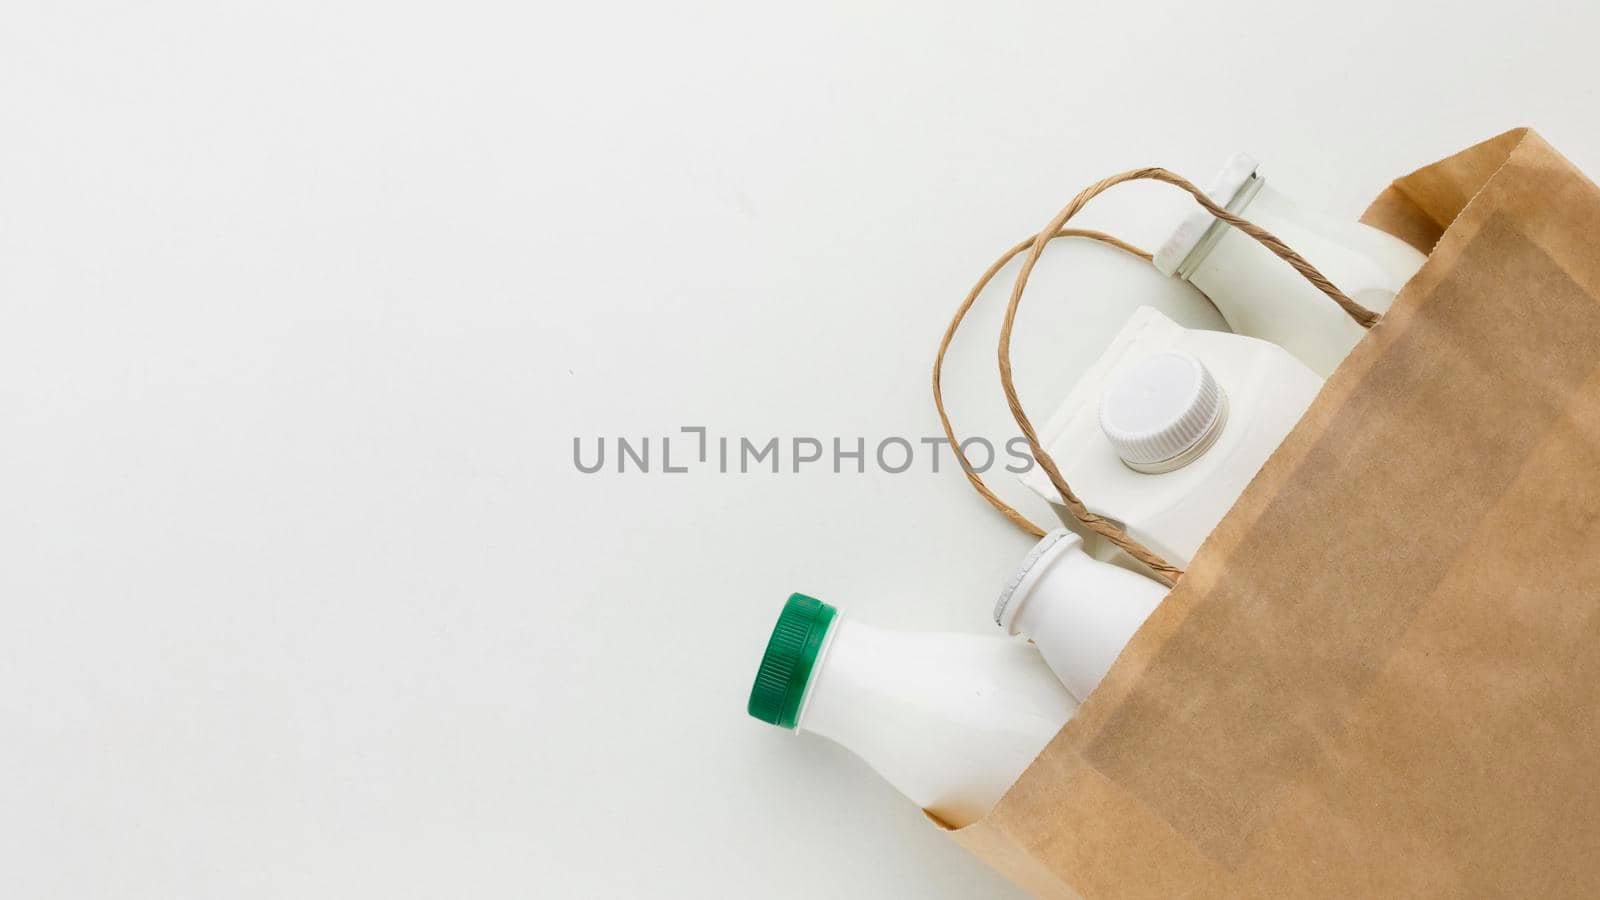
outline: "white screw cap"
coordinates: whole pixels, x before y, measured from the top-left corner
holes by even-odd
[[[1100,427],[1124,463],[1136,471],[1154,474],[1171,471],[1194,461],[1212,445],[1223,428],[1228,408],[1225,392],[1199,359],[1186,352],[1170,351],[1155,354],[1130,367],[1106,388],[1100,401]]]

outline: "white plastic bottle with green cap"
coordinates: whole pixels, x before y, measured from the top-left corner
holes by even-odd
[[[1254,240],[1200,208],[1180,223],[1154,256],[1156,269],[1190,282],[1210,298],[1234,332],[1263,339],[1282,346],[1324,378],[1330,375],[1366,330],[1292,268]],[[1243,154],[1233,157],[1208,187],[1207,195],[1220,206],[1269,231],[1311,263],[1337,287],[1364,307],[1379,313],[1388,309],[1397,293],[1426,260],[1423,254],[1394,236],[1358,222],[1340,220],[1306,208],[1273,189],[1260,174],[1255,160]]]
[[[1087,700],[1133,635],[1164,598],[1167,589],[1156,581],[1085,554],[1081,537],[1063,528],[1046,535],[1032,550],[1002,592],[994,608],[995,623],[1010,634],[1025,636],[1035,644],[1055,674],[1078,700]]]
[[[1242,335],[1184,328],[1149,307],[1139,307],[1038,433],[1043,447],[1049,452],[1068,484],[1091,511],[1121,523],[1128,533],[1173,564],[1184,566],[1318,394],[1324,381],[1304,364],[1276,344]],[[1036,466],[1022,476],[1023,483],[1054,504],[1067,525],[1073,521],[1043,470]]]
[[[1076,711],[1076,703],[1032,646],[1018,639],[964,634],[899,632],[865,625],[839,614],[832,606],[797,593],[789,598],[772,632],[749,697],[748,714],[758,719],[794,731],[821,734],[853,751],[920,807],[950,827],[962,827],[983,817]]]

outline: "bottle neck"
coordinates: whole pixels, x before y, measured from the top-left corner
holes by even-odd
[[[1075,539],[1061,544],[1057,552],[1039,560],[1024,576],[1023,590],[1010,601],[1017,605],[1007,624],[1011,633],[1024,635],[1033,641],[1059,679],[1076,698],[1083,701],[1097,687],[1130,638],[1165,596],[1165,588],[1155,581],[1088,556]]]
[[[1197,244],[1178,265],[1174,273],[1178,278],[1188,281],[1194,273],[1204,262],[1229,228],[1229,224],[1219,219],[1214,219]],[[1258,174],[1251,174],[1244,183],[1224,207],[1227,212],[1242,216],[1265,187],[1265,180]]]
[[[900,632],[863,625],[840,616],[832,626],[794,727],[828,738],[855,753],[913,802],[948,824],[959,827],[984,815],[1075,711],[1076,704],[1031,645],[1009,638],[963,634]]]
[[[920,658],[914,646],[926,636],[877,628],[837,615],[831,624],[814,667],[796,721],[795,730],[820,734],[861,753],[859,741],[863,733],[873,731],[878,724],[901,716],[907,703],[917,704],[905,691],[927,681],[926,659]]]
[[[830,679],[826,677],[839,633],[846,628],[847,619],[844,615],[836,613],[829,625],[815,660],[796,715],[794,731],[815,731],[807,715],[823,683],[842,680],[841,675]],[[822,705],[825,710],[837,704],[825,691],[821,691],[825,698]],[[830,685],[832,692],[836,693],[839,689]],[[852,624],[857,630],[863,626]],[[848,648],[844,655],[850,656]]]

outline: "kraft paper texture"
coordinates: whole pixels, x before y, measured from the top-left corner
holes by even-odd
[[[1394,182],[1363,218],[1431,253],[1426,264],[1338,371],[1094,693],[988,818],[951,834],[959,843],[1040,897],[1600,897],[1600,190],[1531,130],[1500,135]]]

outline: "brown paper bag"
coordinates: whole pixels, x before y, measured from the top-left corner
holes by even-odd
[[[1536,134],[1518,129],[1395,181],[1364,218],[1432,254],[1424,267],[1345,362],[1090,698],[986,820],[952,834],[962,845],[1040,897],[1187,897],[1600,896],[1600,190]]]

